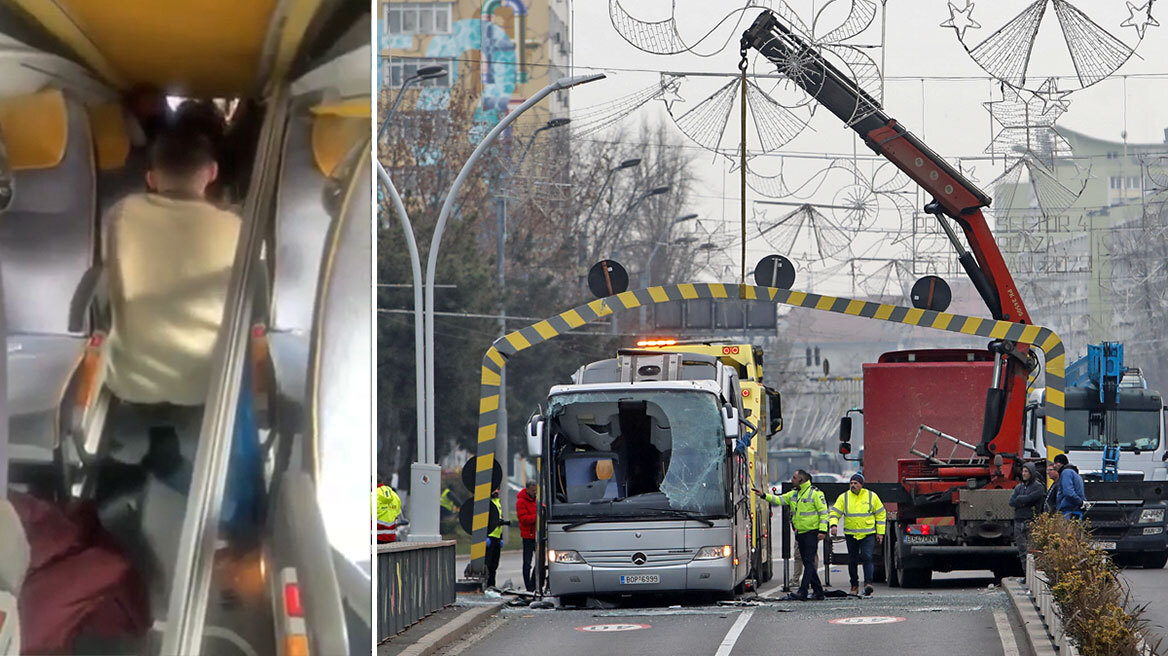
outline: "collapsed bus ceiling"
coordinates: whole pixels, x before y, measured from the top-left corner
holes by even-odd
[[[235,97],[260,95],[273,80],[288,79],[303,52],[314,49],[313,38],[336,38],[335,18],[343,11],[353,17],[368,13],[368,6],[342,0],[187,0],[163,3],[156,0],[118,0],[112,3],[89,0],[0,0],[14,8],[25,21],[60,45],[53,50],[83,65],[105,84],[120,90],[139,84],[152,85],[175,94],[198,97]],[[15,26],[10,30],[6,20],[0,29],[27,43],[28,26]]]

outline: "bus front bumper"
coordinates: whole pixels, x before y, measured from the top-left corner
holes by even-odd
[[[654,566],[650,564],[625,567],[601,567],[583,563],[552,563],[549,567],[549,590],[552,595],[597,594],[629,594],[683,591],[730,591],[734,588],[732,563],[730,557],[708,560],[695,560],[681,565]]]

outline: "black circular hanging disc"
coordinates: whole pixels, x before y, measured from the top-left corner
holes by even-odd
[[[916,308],[925,310],[942,311],[946,310],[950,305],[952,298],[950,287],[942,278],[928,274],[915,282],[911,290],[911,304]]]
[[[461,473],[461,479],[465,488],[473,493],[475,488],[476,469],[477,455],[469,459],[464,466]],[[500,488],[503,477],[502,467],[496,459],[493,466],[491,490]]]
[[[782,255],[772,254],[761,259],[756,266],[754,273],[756,284],[765,287],[772,287],[790,290],[795,280],[795,269],[792,263]]]
[[[614,260],[606,260],[594,264],[589,271],[587,280],[589,288],[596,297],[602,298],[627,291],[629,283],[629,276],[623,266]]]
[[[462,529],[468,534],[472,534],[473,530],[474,504],[472,499],[467,499],[461,506],[459,510],[459,523]],[[488,533],[498,527],[500,520],[500,515],[493,503],[488,503],[488,523],[487,527]]]

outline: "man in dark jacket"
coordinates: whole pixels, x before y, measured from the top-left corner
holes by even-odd
[[[1047,489],[1045,501],[1044,511],[1053,514],[1057,512],[1058,480],[1058,472],[1056,468],[1047,466],[1047,475],[1050,479],[1050,483]]]
[[[533,480],[528,480],[524,489],[516,496],[516,509],[523,546],[523,576],[526,590],[530,592],[535,590],[535,578],[532,563],[536,545],[535,535],[537,514],[536,505],[537,483]]]
[[[1037,513],[1041,512],[1046,496],[1046,491],[1033,463],[1024,463],[1021,475],[1021,480],[1014,488],[1008,504],[1014,508],[1014,530],[1016,543],[1020,556],[1024,558],[1029,544],[1029,522]]]

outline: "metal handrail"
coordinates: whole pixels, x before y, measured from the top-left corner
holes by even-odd
[[[245,202],[243,229],[238,243],[225,306],[212,361],[212,374],[196,452],[194,467],[171,588],[161,653],[198,656],[202,653],[204,630],[219,523],[243,370],[247,349],[253,297],[253,276],[257,275],[261,246],[271,214],[270,202],[278,171],[271,163],[282,144],[287,115],[287,86],[282,86],[269,97],[269,112],[261,129],[260,148],[253,164],[253,186]]]
[[[956,452],[959,447],[964,447],[976,453],[976,446],[925,424],[921,424],[909,449],[910,453],[939,466],[949,465],[955,463]],[[919,451],[916,446],[922,432],[928,432],[935,436],[929,453]],[[946,460],[942,460],[936,457],[938,452],[938,444],[941,439],[949,441],[953,444],[950,454]],[[971,464],[975,462],[982,463],[989,462],[983,458],[969,458]]]

